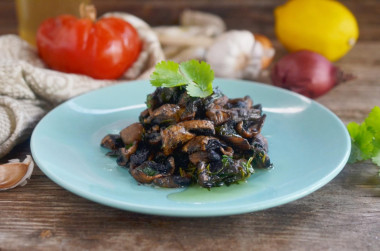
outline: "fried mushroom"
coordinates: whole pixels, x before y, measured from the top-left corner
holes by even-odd
[[[125,128],[120,132],[120,136],[125,145],[129,145],[134,143],[136,141],[140,141],[142,137],[142,135],[144,131],[144,127],[139,123],[134,123]]]

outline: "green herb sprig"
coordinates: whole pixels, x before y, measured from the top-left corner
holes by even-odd
[[[151,84],[156,87],[168,87],[185,86],[188,94],[193,97],[200,97],[204,98],[212,94],[213,90],[212,83],[214,79],[214,73],[211,68],[210,65],[203,61],[200,62],[196,60],[190,60],[179,64],[175,62],[171,61],[162,61],[155,65],[155,71],[151,74],[150,79]]]
[[[360,124],[360,125],[354,122],[350,122],[347,126],[347,128],[350,134],[352,143],[352,147],[349,162],[352,163],[363,160],[371,159],[374,164],[380,166],[380,107],[376,106],[371,110],[368,116],[363,123]]]

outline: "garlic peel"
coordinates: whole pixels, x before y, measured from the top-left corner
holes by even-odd
[[[34,163],[30,155],[27,155],[24,161],[20,163],[20,160],[16,159],[9,160],[9,163],[4,164],[0,166],[0,191],[6,190],[14,188],[18,186],[24,186],[27,182],[27,178],[29,180],[34,168]]]

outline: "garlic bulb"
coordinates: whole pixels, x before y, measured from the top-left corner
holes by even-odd
[[[220,35],[209,48],[206,55],[206,60],[211,66],[217,77],[232,78],[255,79],[259,76],[261,70],[265,68],[264,59],[265,57],[265,63],[270,62],[270,61],[274,54],[274,49],[263,45],[261,41],[256,40],[254,36],[251,32],[242,30],[241,31],[233,30]]]
[[[18,186],[23,186],[27,183],[27,179],[29,179],[32,173],[34,167],[34,163],[30,155],[28,155],[22,163],[17,159],[11,160],[7,163],[0,166],[0,191],[14,188]]]
[[[213,44],[209,48],[206,57],[206,61],[210,64],[215,73],[216,77],[233,78],[243,78],[244,73],[249,65],[251,57],[251,52],[254,46],[254,37],[252,33],[248,31],[241,31],[233,30],[223,34],[217,38]]]

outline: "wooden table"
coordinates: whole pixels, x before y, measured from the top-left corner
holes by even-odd
[[[247,214],[224,217],[202,218],[177,218],[143,215],[115,209],[97,204],[77,196],[61,188],[44,175],[37,166],[34,171],[31,179],[27,186],[0,193],[0,249],[66,250],[89,249],[178,250],[270,250],[380,250],[380,180],[376,175],[379,168],[368,162],[355,164],[347,164],[342,172],[332,181],[322,188],[306,197],[279,207]],[[360,41],[350,53],[336,64],[348,72],[356,73],[358,79],[341,85],[317,100],[338,115],[345,124],[351,121],[361,122],[373,106],[380,105],[380,43],[377,39],[378,33],[374,35],[369,31],[363,35],[367,39]],[[0,160],[1,164],[12,158],[23,158],[26,154],[30,154],[29,141],[18,146],[7,156]],[[277,44],[278,51],[277,58],[286,52]],[[378,5],[374,5],[372,17],[377,13]],[[372,1],[363,1],[365,6],[371,6]],[[259,1],[258,6],[271,7]],[[203,8],[208,1],[201,1]],[[269,79],[265,78],[261,81],[269,83]],[[347,1],[352,6],[356,1]],[[276,3],[280,1],[270,1]]]

